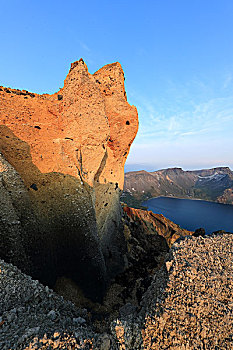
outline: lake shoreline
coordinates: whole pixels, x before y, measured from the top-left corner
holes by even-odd
[[[183,200],[193,200],[206,202],[220,204],[220,205],[233,206],[233,204],[226,203],[222,203],[212,200],[207,200],[199,198],[194,198],[184,197],[180,198],[182,197],[171,196],[167,196],[163,195],[162,197],[161,195],[159,196],[149,198],[146,200],[142,202],[141,205],[143,205],[142,203],[143,203],[152,199],[159,198],[171,198]]]
[[[148,211],[164,215],[165,217],[184,228],[190,231],[195,231],[195,229],[202,227],[206,230],[206,233],[210,233],[221,230],[228,232],[233,232],[233,206],[229,204],[225,204],[212,201],[208,201],[200,199],[179,198],[167,196],[157,196],[159,197],[154,197],[142,202],[142,205],[146,207]]]

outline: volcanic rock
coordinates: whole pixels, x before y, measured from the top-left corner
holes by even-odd
[[[218,202],[220,203],[229,204],[233,204],[233,188],[227,188],[229,189],[225,189],[222,195],[218,197]]]
[[[104,293],[106,280],[122,269],[124,264],[122,254],[124,247],[124,238],[120,229],[121,217],[119,194],[123,188],[124,164],[138,127],[137,108],[128,104],[124,87],[124,73],[119,63],[108,64],[91,76],[86,65],[81,59],[72,64],[68,75],[61,90],[53,95],[41,95],[9,88],[0,87],[0,191],[1,209],[0,232],[1,239],[0,257],[19,266],[23,271],[51,286],[55,283],[58,276],[70,277],[81,285],[91,297],[95,297]]]
[[[108,330],[98,334],[94,332],[89,320],[89,315],[86,310],[77,309],[73,304],[56,295],[53,291],[27,276],[10,264],[0,261],[0,288],[2,303],[0,303],[0,344],[2,350],[15,349],[93,349],[99,350],[109,349],[113,350],[122,349],[132,350],[151,349],[232,349],[233,343],[232,332],[233,334],[232,293],[233,283],[232,279],[233,269],[233,235],[227,234],[218,234],[204,237],[188,237],[175,243],[167,255],[165,263],[160,269],[156,270],[151,284],[141,300],[140,308],[136,309],[127,302],[120,310],[120,316],[113,320]],[[47,313],[56,314],[56,318],[47,317]]]
[[[226,234],[220,234],[201,237],[188,237],[172,246],[166,261],[172,263],[169,271],[164,267],[157,273],[151,286],[145,295],[142,303],[145,308],[146,320],[143,333],[143,348],[148,350],[155,349],[233,349],[233,331],[232,294],[233,282],[232,278],[233,268],[232,260],[233,236]]]
[[[170,220],[166,218],[161,214],[156,214],[151,211],[144,210],[131,208],[127,206],[122,207],[124,211],[128,216],[132,222],[143,227],[144,234],[145,236],[150,234],[159,236],[164,237],[166,241],[168,246],[171,247],[174,242],[178,239],[185,236],[189,235],[193,235],[194,231],[189,231],[180,227],[180,226],[174,223]]]

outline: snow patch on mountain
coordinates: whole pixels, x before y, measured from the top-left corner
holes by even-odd
[[[205,180],[209,181],[214,180],[219,181],[223,179],[226,175],[227,174],[220,174],[216,172],[216,173],[213,174],[208,176],[199,176],[198,174],[199,181]]]

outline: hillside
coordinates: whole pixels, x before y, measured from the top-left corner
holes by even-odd
[[[137,208],[141,201],[152,197],[163,196],[167,196],[183,198],[196,198],[206,200],[214,201],[227,204],[233,204],[233,172],[227,167],[217,167],[217,168],[189,171],[185,171],[181,168],[172,168],[164,169],[152,172],[142,171],[129,172],[125,174],[124,191],[122,198],[127,204],[131,205],[135,204]]]

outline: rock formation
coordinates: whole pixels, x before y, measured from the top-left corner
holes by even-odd
[[[174,242],[178,239],[185,236],[189,235],[193,235],[194,233],[193,231],[189,231],[180,227],[180,226],[174,223],[170,220],[166,218],[161,214],[156,214],[151,211],[141,210],[143,209],[137,209],[131,208],[127,206],[124,206],[124,211],[131,220],[133,222],[143,227],[144,231],[144,235],[148,234],[157,235],[164,237],[169,247],[171,247]]]
[[[220,203],[229,204],[233,204],[233,188],[228,188],[226,189],[225,189],[222,195],[218,197],[218,202]]]
[[[41,95],[8,88],[0,87],[0,198],[1,202],[0,225],[0,257],[15,264],[34,277],[51,286],[59,276],[68,276],[81,285],[91,297],[102,295],[107,279],[123,269],[124,238],[120,230],[121,217],[119,203],[119,195],[123,187],[125,161],[138,129],[138,121],[136,107],[128,105],[124,85],[124,73],[119,63],[110,64],[102,68],[92,75],[88,71],[86,64],[82,59],[72,64],[68,75],[61,90],[53,95]],[[95,284],[95,291],[91,292],[93,286]]]

